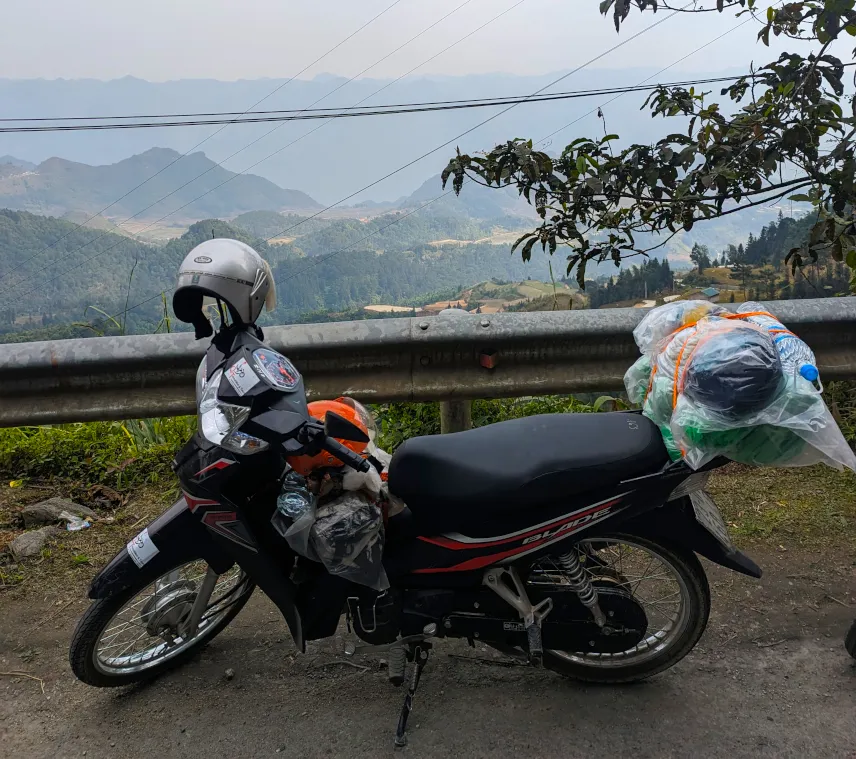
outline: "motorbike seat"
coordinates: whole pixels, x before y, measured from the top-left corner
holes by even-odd
[[[463,509],[472,517],[472,510],[480,507],[494,513],[558,500],[580,493],[616,484],[622,480],[657,471],[670,460],[657,426],[641,414],[613,412],[603,413],[539,415],[506,421],[459,433],[411,438],[398,448],[389,466],[389,488],[392,493],[403,499],[415,516],[431,517],[432,522],[442,521],[441,512],[451,516]]]

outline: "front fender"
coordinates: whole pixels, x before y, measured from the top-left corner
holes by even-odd
[[[147,527],[148,537],[159,551],[140,567],[134,561],[125,546],[94,578],[88,594],[91,599],[109,598],[134,586],[146,585],[180,564],[200,559],[205,560],[216,573],[221,574],[237,563],[279,608],[287,623],[297,646],[302,650],[305,646],[302,621],[295,599],[295,590],[286,570],[263,551],[245,547],[205,527],[198,516],[192,513],[184,496]],[[240,516],[236,515],[247,531],[252,532]]]
[[[143,581],[153,581],[177,565],[197,559],[204,559],[217,573],[223,573],[234,564],[234,559],[214,542],[210,534],[190,511],[186,501],[184,496],[147,526],[148,536],[159,552],[139,568],[132,558],[126,547],[122,548],[92,581],[88,594],[91,599],[109,598]]]

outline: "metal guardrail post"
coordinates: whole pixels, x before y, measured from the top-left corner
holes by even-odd
[[[472,401],[444,401],[439,403],[440,409],[441,432],[442,434],[464,431],[472,428]]]
[[[472,401],[466,400],[450,400],[440,402],[441,433],[444,434],[464,431],[472,428]],[[441,311],[438,316],[442,319],[459,320],[461,316],[467,316],[467,312],[459,308],[449,308]]]

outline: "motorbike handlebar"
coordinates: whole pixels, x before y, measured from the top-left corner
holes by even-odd
[[[371,465],[367,460],[344,445],[334,438],[326,437],[321,447],[326,451],[342,461],[348,466],[358,471],[363,472],[369,471]]]

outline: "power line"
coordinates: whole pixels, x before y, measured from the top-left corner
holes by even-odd
[[[507,107],[499,113],[491,116],[457,136],[390,173],[320,211],[285,229],[268,238],[267,242],[282,236],[287,232],[362,192],[374,186],[431,154],[440,150],[448,145],[516,107],[520,103],[515,103]],[[667,16],[653,23],[649,26],[549,83],[533,93],[529,97],[534,97],[600,59],[611,53],[673,17],[680,11],[676,10]],[[397,223],[413,213],[447,195],[451,194],[452,189],[443,193],[417,209],[397,218],[386,227]],[[130,310],[162,296],[166,291],[162,291],[133,306]],[[324,257],[324,260],[348,249],[348,247]],[[689,7],[692,1],[684,7]],[[318,264],[312,264],[309,268]]]
[[[138,233],[142,232],[185,208],[286,149],[325,126],[329,122],[325,122],[295,139],[236,174],[142,228]],[[358,105],[373,97],[467,39],[515,8],[522,4],[525,0],[518,1],[442,50],[359,101]],[[314,105],[388,58],[472,1],[467,0],[391,52],[311,104]],[[221,164],[217,164],[170,193],[151,204],[119,224],[120,226],[143,213],[198,179]],[[88,258],[76,266],[69,268],[64,274],[84,265],[99,256],[117,246],[119,242]],[[280,128],[281,124],[223,160],[231,158]],[[79,247],[63,258],[58,259],[55,264],[110,233],[105,231],[99,236]],[[18,285],[34,277],[30,276],[18,281]],[[13,288],[7,287],[0,295],[4,294]]]
[[[0,275],[0,281],[35,258],[53,247],[72,233],[77,231],[162,173],[182,159],[222,132],[229,124],[225,125],[209,135],[146,179],[106,206],[99,211],[58,238],[52,243],[2,275]],[[391,4],[371,18],[360,27],[295,74],[276,87],[268,94],[248,107],[247,113],[284,88],[302,74],[335,51],[401,2],[403,0],[394,0]]]
[[[729,76],[689,80],[651,85],[641,85],[574,91],[541,95],[533,97],[524,95],[428,103],[394,104],[378,106],[368,109],[354,106],[340,109],[309,109],[254,112],[268,115],[189,121],[172,121],[40,126],[0,127],[0,133],[52,132],[183,127],[190,126],[205,126],[221,124],[242,124],[332,119],[406,114],[488,107],[516,104],[546,102],[653,90],[659,87],[691,86],[736,81],[740,76]]]
[[[614,97],[542,138],[538,142],[543,143],[565,129],[575,124],[606,106],[614,102],[628,92],[632,92],[637,88],[646,89],[646,83],[720,40],[732,33],[751,21],[753,17],[747,17],[745,20],[700,46],[651,75],[642,80],[635,86],[628,88],[626,92],[620,92]],[[741,77],[725,77],[720,80],[736,80]],[[676,85],[663,85],[666,86],[682,86],[680,82]]]
[[[375,62],[350,78],[310,104],[310,108],[336,92],[368,71],[396,53],[463,8],[474,0],[464,0],[464,1],[433,23],[421,30],[421,31]],[[189,185],[216,168],[220,167],[224,162],[229,160],[284,126],[282,122],[267,132],[225,158],[221,161],[216,163],[192,179],[186,182],[171,192],[155,201],[133,215],[118,224],[119,227],[157,205]],[[240,172],[232,176],[188,202],[178,208],[163,216],[139,230],[138,234],[174,214],[236,178],[243,175],[248,171],[273,156],[289,147],[323,126],[323,124],[314,129],[274,152]],[[94,242],[106,236],[110,232],[106,231],[84,244],[68,254],[53,262],[55,264],[68,258]],[[115,245],[88,258],[80,264],[67,270],[66,273],[87,263],[102,254],[112,249]],[[33,278],[34,275],[22,279],[13,286],[7,288],[0,292],[1,296],[10,290],[15,286],[19,286],[25,282]],[[361,103],[389,86],[399,79],[397,79],[392,82],[379,89],[359,102]],[[525,0],[519,0],[514,7],[521,4]],[[492,19],[494,20],[506,12],[505,11]],[[482,25],[479,29],[487,25],[487,23]],[[407,73],[412,73],[417,67]],[[21,264],[15,268],[20,268]],[[402,0],[396,0],[397,3]]]
[[[268,242],[282,236],[293,229],[342,203],[371,188],[438,151],[447,147],[458,140],[508,112],[522,103],[526,102],[525,98],[508,106],[498,113],[492,115],[458,135],[430,150],[400,167],[297,223],[279,232],[266,240]],[[605,57],[649,31],[664,23],[679,13],[683,9],[679,9],[639,31],[610,48],[540,88],[531,94],[528,98],[533,98],[595,62]],[[684,8],[689,7],[694,0],[690,0]]]

